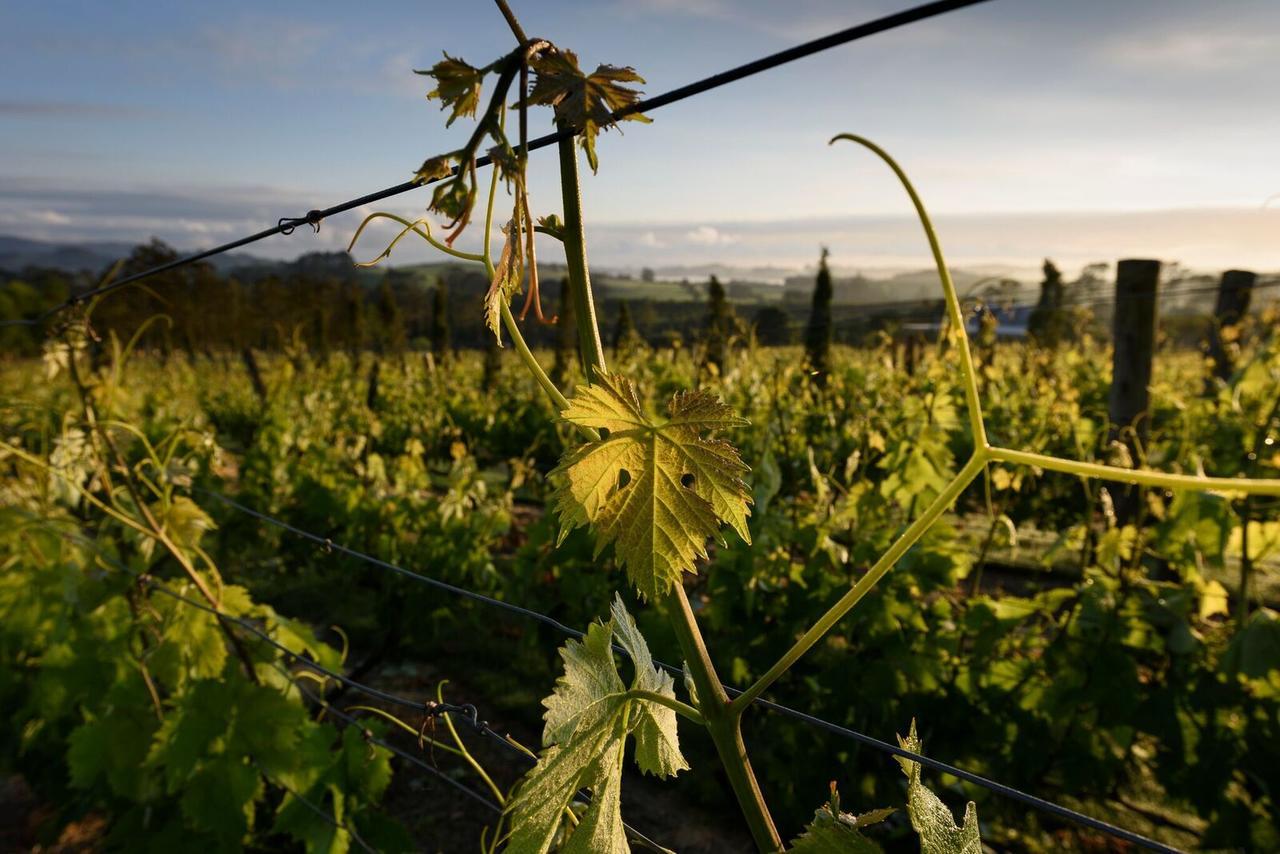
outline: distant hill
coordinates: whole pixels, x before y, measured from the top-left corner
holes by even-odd
[[[653,281],[647,281],[632,270],[592,269],[592,279],[602,299],[663,302],[701,302],[706,299],[706,279],[715,274],[726,286],[730,300],[742,306],[786,303],[796,308],[808,304],[813,288],[814,272],[776,266],[735,266],[720,264],[652,267]],[[272,276],[286,277],[299,273],[361,282],[371,286],[390,270],[396,277],[428,287],[443,275],[464,292],[483,294],[488,282],[451,261],[357,269],[346,252],[317,252],[304,254],[292,261],[272,260],[245,253],[227,253],[208,260],[221,274],[233,273],[243,281],[256,281]],[[135,249],[133,244],[114,242],[50,242],[0,235],[0,270],[16,273],[33,266],[96,276]],[[941,292],[935,270],[908,271],[885,269],[834,269],[835,303],[849,305],[941,298]],[[956,269],[951,272],[961,294],[995,271],[984,269],[979,272]],[[557,281],[566,274],[562,264],[539,264],[543,281]]]
[[[863,305],[923,300],[942,300],[943,294],[937,271],[933,269],[905,272],[874,271],[869,275],[859,272],[849,276],[836,271],[833,276],[833,299],[836,304]],[[809,302],[814,286],[814,273],[788,277],[785,281],[785,300],[790,303]],[[1005,277],[953,268],[950,272],[958,293],[962,297],[971,289]],[[1023,283],[1019,295],[1034,294],[1034,287]]]
[[[97,275],[117,261],[128,256],[136,244],[117,242],[47,242],[0,234],[0,270],[17,272],[30,267],[54,269],[72,273],[86,272]],[[210,263],[220,272],[238,271],[250,267],[283,268],[286,263],[273,261],[242,253],[228,253],[210,259]]]

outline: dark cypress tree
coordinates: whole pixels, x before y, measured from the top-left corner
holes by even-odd
[[[1065,290],[1061,274],[1051,260],[1045,259],[1043,266],[1044,277],[1038,302],[1028,318],[1028,332],[1040,345],[1054,347],[1065,337],[1067,321],[1063,307]]]
[[[482,386],[485,391],[490,391],[495,387],[501,368],[501,351],[496,338],[487,327],[483,330],[484,348],[482,375]]]
[[[365,339],[364,298],[363,289],[357,284],[353,283],[348,286],[344,302],[344,313],[348,319],[347,340],[348,350],[353,362],[358,361],[364,347]]]
[[[717,370],[722,372],[726,353],[727,343],[731,322],[730,311],[725,291],[715,275],[710,277],[708,288],[708,317],[706,339],[706,364],[715,366]]]
[[[442,364],[447,361],[451,354],[451,344],[448,313],[448,293],[446,283],[441,278],[433,289],[431,324],[429,331],[429,339],[433,356],[438,363]]]
[[[318,308],[314,315],[315,333],[315,348],[321,365],[327,365],[331,354],[331,340],[332,304],[327,300]]]
[[[756,311],[753,324],[757,341],[763,346],[785,346],[792,343],[791,339],[790,320],[786,312],[775,306],[765,306]]]
[[[827,260],[829,253],[826,247],[822,247],[812,300],[812,307],[805,338],[807,364],[814,382],[821,387],[826,385],[830,367],[830,357],[833,333],[832,314],[831,306],[833,294],[833,287]]]
[[[612,347],[614,356],[616,359],[623,350],[630,349],[638,336],[631,315],[628,303],[623,300],[620,304],[619,313],[612,339]]]
[[[406,348],[407,336],[403,315],[394,290],[384,276],[379,288],[378,301],[378,313],[381,324],[381,335],[378,345],[379,352],[397,356],[402,356]]]
[[[379,396],[379,385],[380,363],[379,358],[375,355],[373,359],[367,381],[366,404],[370,410],[375,410],[378,408]]]
[[[568,278],[560,280],[560,303],[557,322],[553,365],[551,377],[558,384],[562,384],[567,378],[572,366],[578,362],[578,340],[574,310]]]

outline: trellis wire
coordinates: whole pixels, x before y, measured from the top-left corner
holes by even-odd
[[[1079,812],[955,766],[903,748],[775,702],[758,698],[752,702],[774,712],[849,739],[888,754],[912,760],[932,769],[959,778],[1004,797],[1161,854],[1178,854],[1178,850],[1135,832]],[[435,579],[337,543],[330,538],[318,535],[256,510],[214,491],[199,489],[200,493],[213,498],[236,510],[324,547],[438,589],[545,624],[568,636],[581,639],[585,634],[543,613]],[[655,660],[653,664],[676,676],[683,676],[683,669]],[[734,697],[743,693],[740,689],[725,685],[725,691]],[[625,654],[625,650],[615,646],[615,650]]]
[[[639,112],[649,112],[757,74],[844,44],[988,1],[984,0],[938,0],[850,27],[707,77],[615,112],[611,118],[618,119]],[[411,180],[322,209],[311,210],[302,217],[281,217],[274,226],[232,241],[109,282],[68,299],[35,318],[0,322],[0,326],[17,325],[40,325],[63,310],[152,276],[192,264],[257,242],[278,234],[291,234],[297,226],[308,224],[318,229],[321,222],[329,217],[396,196],[456,175],[458,166],[447,175],[426,181]],[[565,129],[530,140],[525,147],[515,146],[516,153],[544,148],[576,135],[573,129]],[[474,165],[479,168],[491,165],[491,157],[485,155],[476,158]]]

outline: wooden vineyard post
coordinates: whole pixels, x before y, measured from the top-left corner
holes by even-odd
[[[1149,395],[1157,322],[1157,288],[1161,265],[1159,261],[1126,259],[1117,264],[1114,316],[1113,372],[1109,398],[1110,440],[1123,442],[1138,465],[1149,433]],[[1138,487],[1112,484],[1110,490],[1113,495],[1118,524],[1132,523],[1138,514],[1141,492]]]
[[[1213,375],[1224,382],[1229,379],[1234,369],[1234,359],[1227,349],[1223,334],[1226,329],[1239,323],[1247,313],[1257,276],[1253,272],[1241,270],[1229,270],[1223,273],[1220,283],[1208,343],[1208,353],[1213,362]]]

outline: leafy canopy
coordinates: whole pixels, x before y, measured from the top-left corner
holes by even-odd
[[[657,702],[629,695],[613,657],[612,643],[617,642],[631,658],[635,671],[630,689],[653,692],[674,699],[674,679],[654,666],[647,645],[621,601],[615,597],[609,622],[593,624],[582,641],[570,640],[560,651],[566,667],[546,705],[543,748],[536,766],[525,777],[506,808],[513,827],[505,850],[511,854],[548,851],[560,830],[562,816],[580,788],[592,789],[592,802],[559,851],[568,852],[629,852],[620,811],[621,776],[627,736],[635,738],[634,760],[642,772],[667,778],[689,767],[679,749],[675,711]]]
[[[598,441],[588,442],[567,454],[551,475],[557,486],[555,501],[564,531],[590,523],[596,531],[596,555],[611,542],[636,589],[647,599],[661,596],[679,582],[683,571],[694,571],[694,559],[706,556],[706,539],[719,533],[721,522],[726,522],[749,544],[747,521],[750,494],[741,477],[749,470],[731,444],[711,437],[715,431],[747,424],[716,396],[702,391],[677,393],[670,402],[666,420],[649,416],[632,381],[618,375],[605,375],[592,385],[580,387],[562,417],[571,424],[608,432]]]

